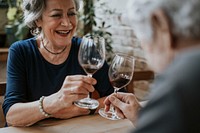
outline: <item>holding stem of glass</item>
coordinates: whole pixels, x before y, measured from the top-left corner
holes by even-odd
[[[97,36],[88,35],[83,37],[79,51],[78,57],[79,63],[87,74],[87,76],[92,77],[93,74],[103,66],[105,59],[105,41],[103,37]],[[90,98],[90,96],[88,93],[88,97],[74,102],[75,105],[82,108],[91,109],[95,109],[99,106],[99,102],[97,100]]]
[[[133,76],[134,69],[134,65],[135,61],[133,57],[123,54],[117,54],[114,58],[110,66],[109,71],[108,73],[109,77],[111,83],[114,88],[114,93],[116,93],[122,88],[129,84]],[[113,106],[111,106],[109,111],[107,112],[105,112],[103,108],[99,110],[99,114],[104,117],[108,119],[115,120],[121,119],[116,115],[116,114]]]

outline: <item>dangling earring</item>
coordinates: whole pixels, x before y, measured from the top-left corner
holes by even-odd
[[[32,35],[36,36],[40,34],[42,29],[41,27],[35,27],[37,28],[32,28],[30,31]]]

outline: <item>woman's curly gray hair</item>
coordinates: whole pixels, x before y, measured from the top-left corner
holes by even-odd
[[[38,27],[37,26],[35,22],[37,20],[40,18],[41,18],[43,12],[46,7],[46,0],[23,0],[22,8],[24,12],[24,21],[27,26],[31,29],[31,33],[34,35],[40,34],[39,33],[41,29]],[[78,11],[80,6],[79,4],[79,0],[74,0],[76,8],[77,12]]]

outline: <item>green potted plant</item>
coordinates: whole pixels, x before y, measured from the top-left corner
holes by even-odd
[[[7,16],[8,8],[9,7],[7,1],[8,0],[0,0],[0,15],[1,13],[0,22],[0,47],[4,47],[6,39],[4,38],[6,38],[5,27],[5,26],[8,22]]]
[[[14,42],[18,40],[22,40],[22,39],[26,38],[27,34],[28,34],[29,30],[26,26],[23,21],[23,12],[21,6],[22,0],[7,0],[8,6],[9,4],[8,17],[8,23],[5,27],[7,36],[7,41],[8,45],[10,45]]]
[[[81,36],[88,34],[88,33],[97,35],[101,36],[105,38],[106,48],[106,59],[108,63],[110,63],[112,59],[113,55],[113,49],[111,45],[113,41],[112,38],[112,34],[107,30],[112,26],[108,24],[107,24],[104,19],[96,16],[95,8],[97,8],[97,6],[96,5],[103,7],[102,9],[105,14],[114,14],[115,12],[115,11],[110,9],[107,7],[105,2],[101,2],[101,0],[95,0],[97,1],[89,0],[83,0],[83,12],[81,13],[79,18],[80,18],[79,22],[81,26],[81,27],[77,29],[82,29],[78,31],[78,34]],[[100,20],[98,24],[97,25],[97,20]],[[98,2],[96,4],[94,2]]]

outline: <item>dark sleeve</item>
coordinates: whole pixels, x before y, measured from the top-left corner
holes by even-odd
[[[6,116],[7,113],[10,107],[14,104],[20,102],[25,102],[26,96],[26,90],[25,92],[26,84],[26,79],[25,68],[26,70],[25,63],[25,59],[23,54],[23,50],[20,47],[18,43],[19,42],[15,43],[9,48],[9,53],[7,63],[7,81],[6,92],[4,101],[3,106],[4,115]]]
[[[166,83],[166,85],[162,84],[160,90],[159,90],[155,92],[154,90],[154,94],[152,98],[146,106],[140,112],[136,128],[133,132],[136,133],[183,133],[183,131],[180,131],[182,126],[182,119],[184,115],[182,110],[182,104],[177,91],[176,87]],[[169,90],[166,88],[175,88],[173,89],[169,89]]]

